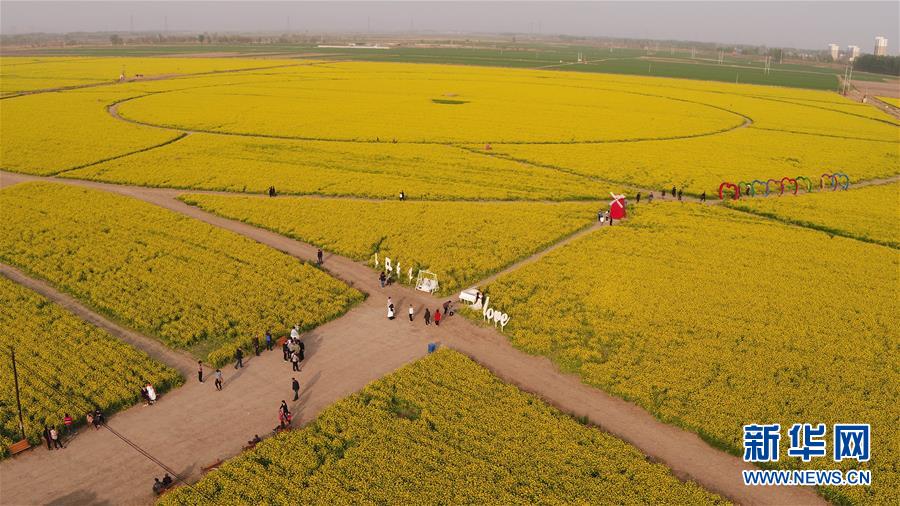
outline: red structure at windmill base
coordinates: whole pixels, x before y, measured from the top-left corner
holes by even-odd
[[[616,220],[624,219],[626,216],[626,200],[625,195],[618,195],[611,192],[611,196],[613,200],[610,203],[610,218]]]

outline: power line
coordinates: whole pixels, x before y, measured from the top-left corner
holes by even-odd
[[[183,478],[177,473],[151,454],[108,425],[107,423],[103,422],[102,426],[115,436],[133,448],[146,458],[174,477],[177,482],[180,482],[209,501],[214,502],[213,499],[197,489]],[[71,403],[73,400],[77,401],[77,398],[73,399],[66,397],[39,374],[23,363],[19,363],[18,366],[30,372],[32,376],[36,378],[42,383],[53,393],[62,397],[67,403]],[[86,405],[88,411],[94,411],[92,403],[83,394],[79,394],[82,399],[79,404],[83,402],[82,411]]]

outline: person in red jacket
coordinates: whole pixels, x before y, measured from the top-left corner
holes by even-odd
[[[436,309],[434,315],[434,321],[436,326],[439,326],[442,316],[440,312],[440,309]]]

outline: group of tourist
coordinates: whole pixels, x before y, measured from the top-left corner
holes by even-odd
[[[162,479],[154,478],[153,491],[156,495],[160,495],[164,491],[172,486],[174,482],[167,472]]]
[[[282,345],[283,359],[291,363],[292,367],[292,371],[300,372],[300,363],[305,359],[305,345],[300,337],[299,325],[296,325],[291,329],[289,337],[287,337]]]
[[[442,304],[441,308],[437,308],[433,313],[426,307],[424,311],[423,318],[425,325],[430,325],[432,320],[436,326],[439,326],[442,319],[453,314],[452,307],[452,302],[448,300]],[[388,320],[395,320],[395,306],[391,297],[388,297],[387,302],[387,316]],[[412,303],[408,308],[408,318],[411,323],[415,320],[416,312]],[[443,314],[441,311],[443,308]]]

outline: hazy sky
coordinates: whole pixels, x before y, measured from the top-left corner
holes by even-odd
[[[656,1],[606,2],[391,2],[369,1],[347,2],[252,2],[248,1],[210,2],[155,1],[149,2],[109,1],[3,1],[0,5],[0,29],[4,33],[94,31],[128,31],[133,26],[135,31],[162,31],[166,25],[173,31],[254,31],[308,31],[312,33],[347,31],[362,32],[434,31],[445,32],[505,32],[557,34],[689,40],[820,49],[832,42],[845,46],[854,44],[871,53],[876,35],[888,37],[890,52],[896,54],[900,37],[900,1],[868,2],[840,1],[775,2],[771,1],[663,2]]]

